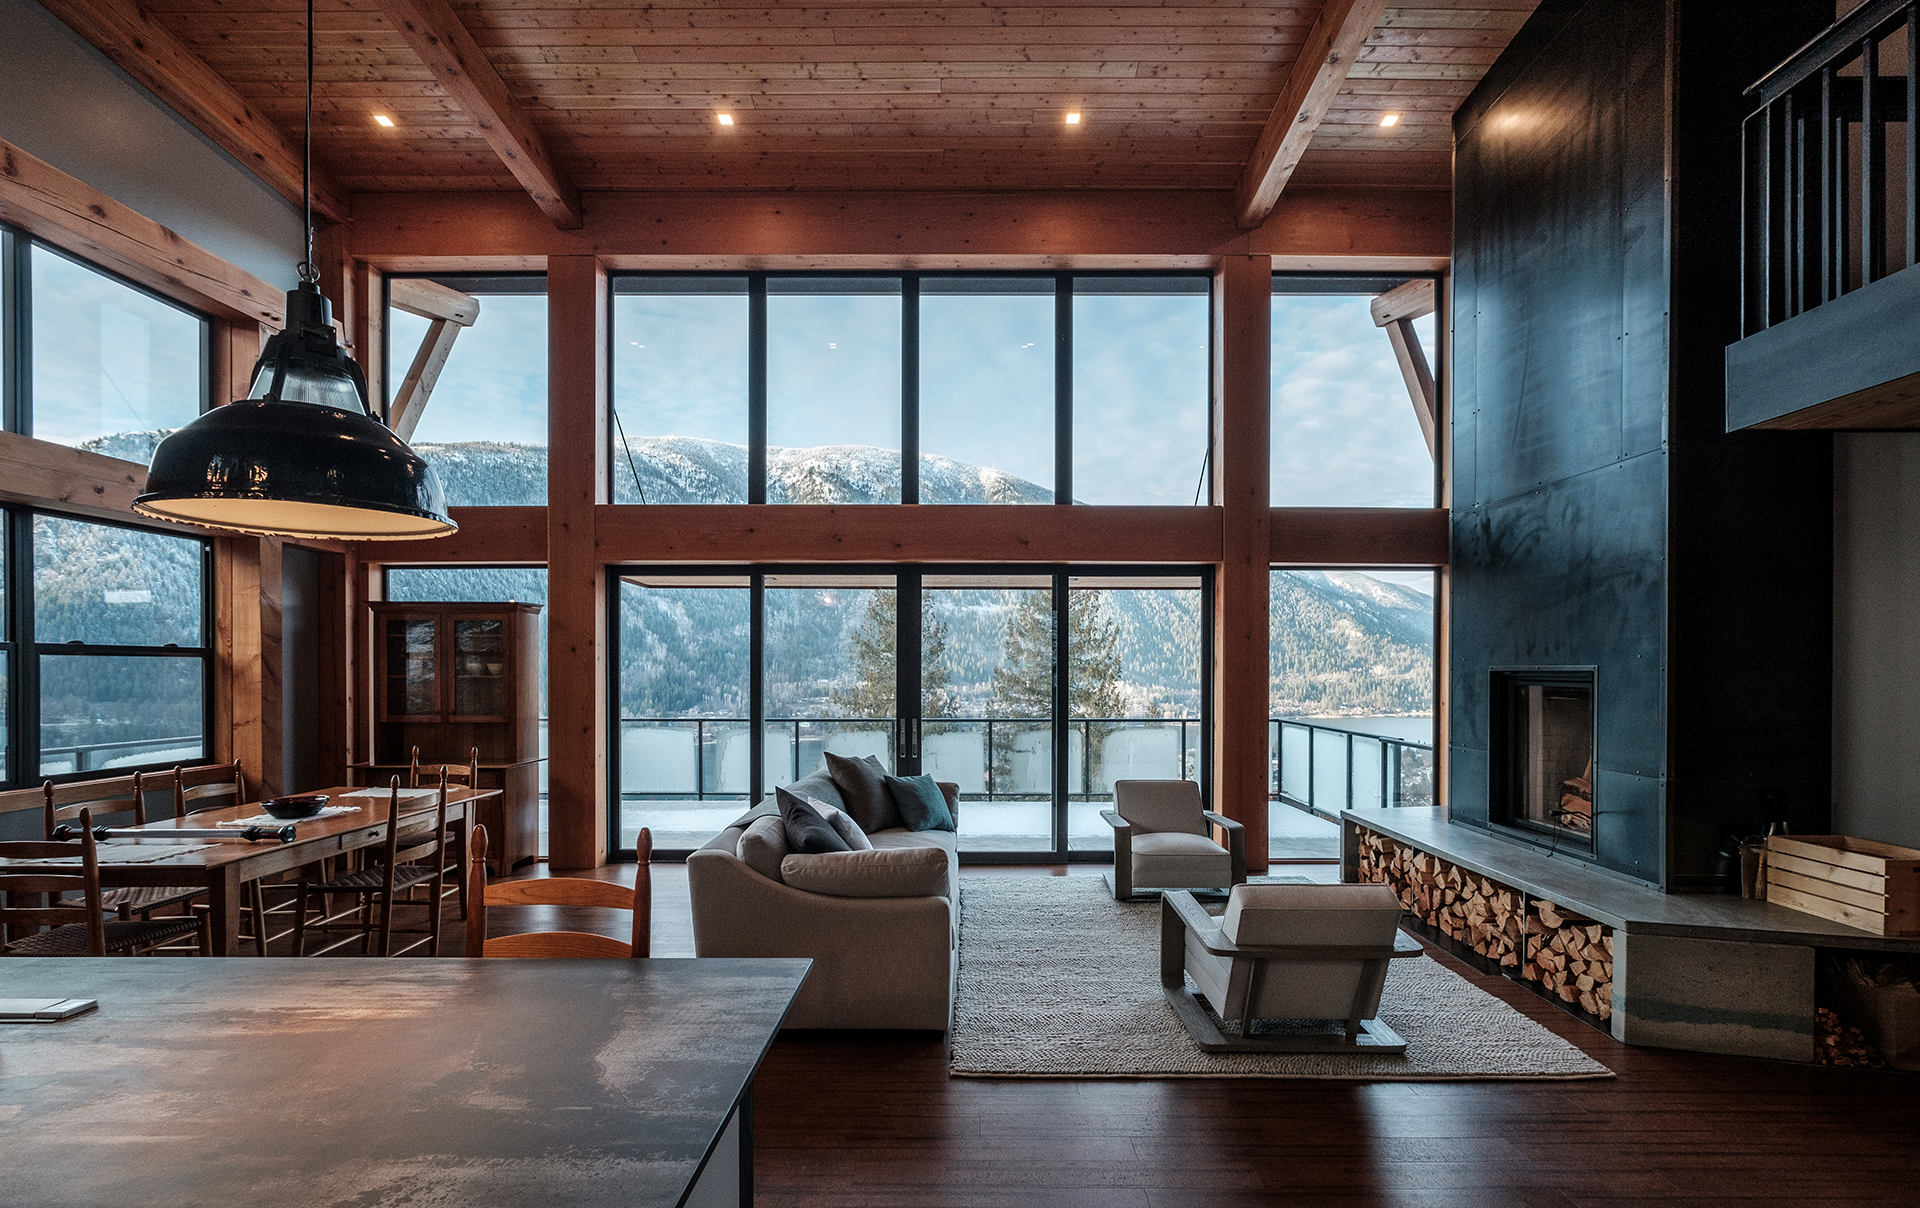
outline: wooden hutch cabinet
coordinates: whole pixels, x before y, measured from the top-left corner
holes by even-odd
[[[408,776],[413,749],[419,749],[424,784],[430,764],[465,763],[472,749],[479,749],[479,787],[502,789],[501,796],[480,803],[479,820],[489,835],[489,869],[498,875],[538,856],[539,683],[538,676],[538,627],[542,606],[532,604],[383,602],[373,604],[373,759],[354,766],[368,784],[383,784],[393,775]]]

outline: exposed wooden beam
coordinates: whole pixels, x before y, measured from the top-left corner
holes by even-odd
[[[479,315],[479,299],[426,279],[400,278],[390,282],[389,299],[394,307],[430,320],[429,328],[406,374],[393,395],[388,424],[404,441],[411,439],[460,331],[474,323]]]
[[[549,696],[549,859],[555,869],[595,867],[607,857],[607,651],[606,566],[595,545],[596,513],[608,497],[610,443],[608,394],[609,280],[604,267],[592,257],[555,257],[548,265],[549,331],[549,455],[555,473],[548,474],[547,543],[549,561],[547,623],[549,681],[561,688]]]
[[[471,327],[480,314],[480,303],[475,297],[425,278],[397,278],[389,283],[389,302],[395,308],[422,318],[451,321],[462,327]]]
[[[579,193],[551,157],[545,140],[446,0],[379,0],[402,34],[439,83],[447,90],[540,209],[561,229],[579,229],[583,220]]]
[[[1329,567],[1444,567],[1449,560],[1450,518],[1447,508],[1281,508],[1272,510],[1270,560],[1275,566]]]
[[[1023,507],[980,505],[879,507],[815,505],[659,506],[609,505],[600,507],[595,522],[599,560],[605,563],[675,561],[820,562],[845,561],[1088,563],[1117,562],[1208,563],[1219,558],[1221,521],[1218,507]]]
[[[1239,227],[1250,230],[1260,226],[1272,210],[1367,39],[1381,19],[1388,0],[1327,0],[1295,59],[1290,76],[1261,135],[1236,191],[1235,208]]]
[[[1375,324],[1385,330],[1409,391],[1410,399],[1430,454],[1436,454],[1436,429],[1437,403],[1435,382],[1413,325],[1414,320],[1434,313],[1436,306],[1436,284],[1431,278],[1420,278],[1406,283],[1374,299],[1370,307]]]
[[[1432,272],[1447,267],[1452,228],[1451,195],[1441,190],[1290,189],[1261,231],[1244,232],[1235,225],[1232,193],[1226,190],[1039,191],[1019,193],[885,192],[757,195],[736,193],[599,193],[581,231],[558,231],[526,198],[510,193],[359,194],[352,234],[352,256],[384,271],[540,271],[549,255],[597,254],[614,269],[740,270],[745,269],[1212,269],[1226,254],[1273,256],[1276,271]]]
[[[10,143],[0,140],[0,218],[55,246],[59,246],[171,298],[227,320],[278,327],[284,323],[284,291],[230,263]]]
[[[1221,519],[1219,564],[1213,596],[1213,808],[1243,824],[1248,872],[1266,872],[1268,861],[1270,559],[1271,341],[1272,264],[1266,257],[1228,257],[1213,280],[1214,399],[1212,492]]]
[[[282,195],[297,203],[301,200],[303,156],[299,145],[254,108],[202,59],[131,0],[40,0],[46,8]],[[314,211],[338,222],[350,218],[350,196],[319,171],[313,174]],[[298,28],[297,19],[289,17],[289,28]]]

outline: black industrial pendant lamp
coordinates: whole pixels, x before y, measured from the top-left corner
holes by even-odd
[[[371,412],[363,371],[339,344],[328,303],[315,284],[318,274],[312,263],[311,158],[314,54],[313,0],[308,0],[306,117],[303,180],[307,258],[298,267],[300,285],[287,294],[285,327],[268,341],[256,363],[249,397],[208,411],[158,444],[134,510],[146,516],[247,533],[356,540],[399,540],[435,537],[455,531],[438,473]]]

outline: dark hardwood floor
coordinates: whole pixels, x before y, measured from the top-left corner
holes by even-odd
[[[840,1205],[909,1208],[1240,1208],[1252,1205],[1436,1208],[1716,1208],[1734,1205],[1920,1206],[1920,1076],[1789,1064],[1625,1047],[1503,979],[1488,977],[1431,948],[1434,957],[1570,1041],[1618,1073],[1604,1081],[1393,1084],[1236,1080],[950,1080],[943,1036],[883,1033],[787,1033],[773,1047],[756,1085],[756,1202],[769,1208]],[[684,865],[655,865],[655,955],[692,955]],[[967,869],[968,875],[1098,875],[1098,867]],[[560,919],[501,920],[506,930],[560,923]],[[632,866],[611,866],[596,875],[626,881]],[[1284,870],[1329,878],[1330,869],[1307,866]],[[461,936],[449,913],[450,950],[459,951]]]

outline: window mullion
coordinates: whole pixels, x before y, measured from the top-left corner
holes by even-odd
[[[1063,275],[1055,279],[1055,462],[1054,500],[1057,505],[1072,503],[1073,452],[1072,448],[1073,418],[1072,372],[1073,368],[1073,278]]]
[[[919,504],[920,419],[919,412],[920,375],[919,352],[920,278],[908,274],[901,281],[901,376],[901,503]]]
[[[765,275],[754,275],[749,280],[748,325],[748,416],[747,503],[764,505],[767,501],[767,348],[768,326],[767,303],[767,279]],[[757,768],[761,740],[757,733],[752,745]],[[754,633],[759,634],[757,608]],[[756,779],[754,791],[757,798],[759,784]]]

